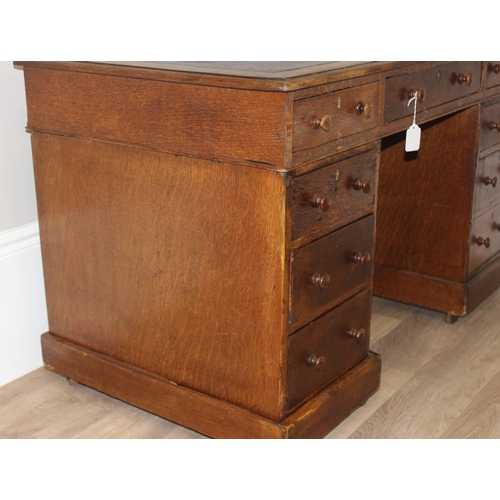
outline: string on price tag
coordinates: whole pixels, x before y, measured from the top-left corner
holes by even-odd
[[[405,151],[410,152],[416,151],[420,148],[421,129],[416,123],[417,104],[418,92],[415,92],[415,95],[411,98],[407,104],[408,107],[414,100],[414,111],[413,122],[409,129],[406,131]]]

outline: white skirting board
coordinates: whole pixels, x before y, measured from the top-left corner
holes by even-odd
[[[40,246],[38,223],[35,222],[0,233],[0,386],[18,378],[38,368],[43,365],[40,343],[40,335],[48,330],[48,326]]]

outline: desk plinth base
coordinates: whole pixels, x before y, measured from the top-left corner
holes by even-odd
[[[281,422],[276,422],[241,408],[179,385],[140,369],[55,337],[49,333],[42,334],[42,348],[45,367],[50,370],[116,398],[206,435],[215,438],[322,438],[377,391],[380,383],[381,360],[379,355],[371,352],[363,361]]]
[[[470,313],[500,287],[500,257],[497,257],[478,270],[476,274],[464,283],[446,281],[432,277],[378,265],[374,265],[374,277],[373,294],[382,297],[438,311],[453,316],[462,317]]]

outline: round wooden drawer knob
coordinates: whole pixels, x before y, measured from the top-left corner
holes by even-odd
[[[500,64],[495,64],[492,69],[494,73],[499,74],[500,74]]]
[[[484,245],[488,249],[490,245],[490,241],[489,237],[485,238],[486,239],[479,237],[476,240],[477,245],[480,246]]]
[[[370,255],[371,254],[367,253],[362,254],[357,252],[358,253],[353,254],[352,258],[354,262],[359,263],[362,268],[364,268],[368,263],[371,259]]]
[[[348,337],[355,339],[357,343],[362,343],[366,337],[366,333],[364,329],[361,329],[357,330],[353,328],[347,332]]]
[[[332,120],[331,116],[327,114],[328,115],[325,115],[321,118],[317,118],[313,120],[312,124],[313,128],[317,129],[320,128],[325,131],[330,131],[332,124]]]
[[[311,205],[314,207],[319,207],[322,211],[326,211],[330,208],[331,204],[331,200],[329,196],[327,195],[322,196],[320,195],[316,195],[312,197]]]
[[[325,357],[322,356],[318,357],[312,353],[307,360],[307,364],[312,367],[313,367],[318,371],[324,370],[323,369],[325,365]]]
[[[311,280],[313,284],[321,289],[325,290],[329,286],[330,282],[330,278],[329,274],[320,275],[319,273],[314,273],[311,278]]]
[[[359,179],[355,179],[353,186],[355,190],[361,190],[365,193],[369,193],[371,189],[371,181],[370,179],[366,179],[363,181]]]
[[[417,90],[411,89],[408,93],[408,98],[410,99],[414,97],[418,94],[417,99],[419,102],[423,102],[425,100],[426,92],[425,94],[425,89],[421,88],[423,89]]]
[[[496,187],[497,181],[497,177],[492,178],[486,177],[483,180],[484,184],[487,185],[491,185],[492,187]]]
[[[489,127],[491,130],[495,130],[500,131],[500,123],[491,122],[489,123]]]
[[[373,113],[373,109],[371,103],[366,103],[360,102],[356,104],[356,112],[358,115],[362,115],[366,117],[366,118],[370,118],[371,117]]]
[[[461,74],[459,74],[457,78],[457,82],[460,84],[466,83],[467,86],[471,86],[471,85],[473,82],[473,77],[472,73],[468,73],[467,75]]]

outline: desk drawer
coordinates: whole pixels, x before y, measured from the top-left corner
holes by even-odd
[[[354,288],[364,284],[369,285],[372,269],[374,219],[372,214],[354,223],[296,250],[292,253],[291,286],[291,309],[290,320],[291,324],[315,314],[319,310],[342,299]]]
[[[376,184],[377,150],[372,150],[367,152],[292,179],[291,194],[292,240],[295,240],[304,235],[317,232],[325,234],[341,226],[345,225],[373,212]]]
[[[313,395],[330,383],[341,376],[358,363],[367,355],[369,342],[370,312],[371,301],[369,290],[366,290],[326,314],[289,337],[288,376],[288,387],[287,408],[291,409],[308,397]]]
[[[495,152],[487,156],[479,161],[476,178],[474,210],[477,213],[481,212],[485,209],[498,203],[500,198],[500,151],[495,151]]]
[[[500,62],[488,62],[487,65],[486,80],[485,84],[486,88],[491,88],[495,86],[500,85]]]
[[[498,252],[500,251],[500,206],[498,205],[492,209],[472,221],[470,244],[469,249],[469,254],[468,275],[469,275]]]
[[[480,91],[482,62],[454,62],[416,72],[388,78],[386,82],[385,117],[385,123],[414,114],[414,105],[407,105],[413,91],[420,91],[419,100],[417,107],[417,112],[437,106],[474,93]],[[462,74],[466,79],[471,74],[472,81],[460,83]]]
[[[500,143],[500,100],[492,104],[490,103],[484,103],[481,107],[480,135],[479,140],[479,146],[480,152],[488,149],[493,146]]]
[[[379,124],[380,92],[380,83],[369,84],[342,90],[306,99],[295,101],[293,107],[293,152],[309,149],[330,142],[373,128]]]

